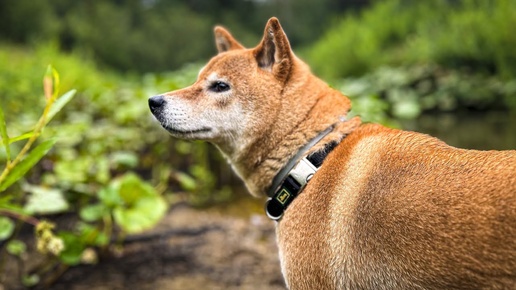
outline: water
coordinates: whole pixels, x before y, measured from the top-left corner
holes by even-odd
[[[416,131],[429,134],[442,140],[448,144],[457,147],[469,149],[490,150],[499,150],[516,149],[516,114],[510,114],[507,112],[468,112],[466,113],[449,113],[427,114],[423,115],[415,120],[401,122],[403,129]]]

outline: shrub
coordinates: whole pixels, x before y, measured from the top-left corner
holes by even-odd
[[[516,64],[513,48],[516,44],[516,37],[511,28],[516,26],[516,2],[510,0],[490,1],[480,1],[468,0],[456,1],[434,0],[416,1],[388,0],[377,2],[370,8],[357,15],[348,14],[326,33],[305,55],[316,72],[327,78],[339,78],[347,76],[357,76],[383,65],[393,66],[435,63],[448,68],[468,68],[472,70],[494,74],[507,78],[516,78]]]

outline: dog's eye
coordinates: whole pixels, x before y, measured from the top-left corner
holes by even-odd
[[[224,92],[229,90],[230,88],[230,86],[226,83],[219,81],[216,82],[214,82],[209,89],[215,92]]]

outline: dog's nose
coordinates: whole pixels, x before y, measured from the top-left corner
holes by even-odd
[[[150,109],[153,113],[160,109],[163,105],[165,102],[165,101],[162,95],[158,95],[156,96],[150,97],[148,101]]]

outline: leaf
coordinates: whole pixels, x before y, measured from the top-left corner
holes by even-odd
[[[57,98],[59,91],[60,81],[58,72],[51,66],[53,65],[47,65],[47,70],[44,76],[43,80],[43,84],[45,97],[47,100],[47,102],[52,102]]]
[[[141,180],[136,174],[128,173],[115,183],[115,187],[118,191],[119,196],[122,198],[126,205],[132,205],[136,203],[140,198],[147,196],[157,196],[158,194],[154,189],[154,188],[147,183]]]
[[[116,207],[113,211],[114,220],[126,233],[137,233],[153,227],[164,215],[167,209],[167,204],[163,197],[159,195],[151,185],[143,181],[134,174],[127,174],[115,184],[114,188],[118,188],[118,193],[125,203],[124,206]]]
[[[9,238],[12,234],[14,230],[14,224],[12,220],[6,217],[0,216],[0,241]]]
[[[55,101],[50,110],[46,118],[45,124],[48,124],[59,111],[75,96],[76,92],[76,90],[70,90]]]
[[[76,90],[71,90],[66,93],[58,99],[54,103],[48,113],[45,121],[45,125],[49,123],[58,112],[75,96]],[[16,137],[8,138],[8,142],[9,144],[23,140],[28,139],[33,136],[34,132],[30,131]]]
[[[8,135],[7,130],[4,113],[1,107],[0,108],[0,137],[2,138],[2,142],[4,146],[6,151],[7,159],[9,161],[11,160],[9,142],[10,144]]]
[[[82,254],[86,247],[84,241],[79,237],[71,232],[63,231],[57,234],[63,241],[65,246],[64,250],[59,254],[59,259],[64,263],[68,265],[76,265],[80,263],[81,258]]]
[[[118,166],[122,166],[130,168],[135,168],[138,164],[138,157],[135,153],[126,151],[119,151],[112,154],[111,155],[111,161],[114,165]]]
[[[24,208],[25,211],[30,214],[47,214],[58,213],[66,211],[69,207],[68,203],[64,197],[62,191],[57,189],[41,187],[42,186],[27,186],[25,189],[31,193],[28,198],[27,203]]]
[[[6,217],[0,216],[0,241],[8,239],[12,234],[14,230],[15,226],[12,220]]]
[[[108,186],[108,187],[102,189],[98,192],[98,196],[102,203],[109,208],[113,208],[117,206],[123,205],[123,201],[119,194],[117,189],[112,186]]]
[[[128,208],[116,208],[113,212],[115,222],[126,232],[131,234],[138,233],[153,227],[165,215],[167,208],[167,204],[161,196],[157,196],[153,197],[147,197],[139,199],[134,205]]]
[[[29,153],[26,158],[19,163],[7,176],[5,180],[0,185],[0,192],[3,191],[26,174],[47,152],[51,149],[56,142],[56,139],[50,139],[40,144]]]
[[[9,144],[19,141],[23,140],[28,139],[34,135],[34,133],[33,131],[22,134],[16,137],[10,138],[9,140]]]
[[[31,287],[34,286],[39,283],[40,279],[39,275],[37,274],[32,274],[30,275],[26,274],[28,275],[23,275],[21,281],[22,279],[22,284],[27,287]]]
[[[80,234],[80,238],[82,239],[86,246],[104,246],[108,244],[109,240],[108,236],[104,233],[100,231],[98,227],[90,225],[86,223],[81,223],[78,227]]]
[[[187,191],[193,191],[197,188],[197,184],[196,180],[189,175],[185,173],[181,172],[177,172],[175,175],[175,177],[179,183],[182,188]]]
[[[100,220],[104,215],[108,213],[107,209],[104,204],[98,203],[100,204],[89,205],[82,208],[81,209],[79,214],[81,218],[85,221],[90,222],[92,222]]]
[[[20,256],[24,253],[25,253],[27,248],[26,244],[22,241],[18,240],[14,239],[16,240],[11,240],[7,245],[6,249],[11,255]]]

